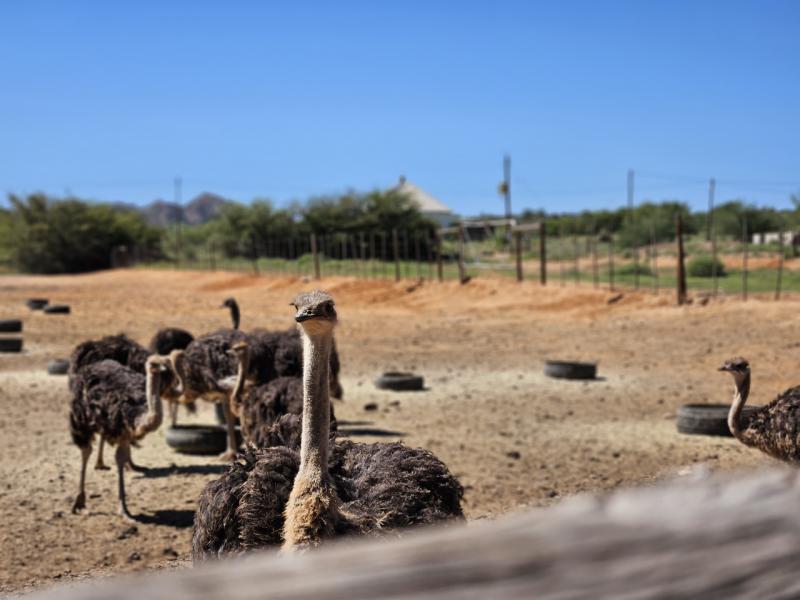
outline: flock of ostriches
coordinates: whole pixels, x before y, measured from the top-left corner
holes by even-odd
[[[164,400],[169,403],[173,424],[179,404],[192,408],[197,398],[221,404],[225,413],[228,447],[222,458],[230,461],[226,473],[206,486],[199,500],[194,522],[193,559],[199,561],[268,546],[280,546],[286,550],[312,547],[329,538],[349,534],[381,534],[416,525],[464,518],[461,506],[463,488],[444,464],[428,451],[394,443],[361,444],[338,438],[331,397],[342,398],[338,357],[333,334],[337,319],[333,298],[323,291],[299,294],[293,302],[297,327],[287,331],[239,330],[239,308],[232,298],[223,303],[231,312],[233,327],[195,338],[185,330],[170,328],[157,332],[148,350],[121,334],[79,344],[70,356],[69,385],[72,396],[69,429],[82,454],[79,488],[72,511],[85,509],[85,476],[94,438],[100,436],[96,468],[103,468],[103,442],[115,445],[120,514],[131,520],[125,498],[124,469],[141,469],[131,461],[131,446],[162,424]],[[729,428],[736,439],[787,462],[800,463],[800,387],[791,388],[764,407],[742,412],[750,390],[750,368],[747,361],[739,357],[726,362],[720,370],[731,373],[736,387],[728,419]],[[239,417],[245,448],[239,453],[234,422]]]
[[[162,424],[164,413],[162,401],[168,403],[174,425],[178,406],[193,407],[197,398],[222,404],[226,420],[228,448],[222,457],[230,462],[225,474],[205,487],[196,509],[193,537],[193,557],[196,562],[274,545],[288,551],[316,546],[326,539],[349,534],[381,534],[420,524],[463,519],[461,504],[463,488],[441,460],[426,450],[410,448],[401,443],[356,443],[336,437],[336,423],[330,397],[342,398],[338,358],[333,333],[338,318],[332,297],[323,291],[299,294],[293,302],[297,327],[287,331],[239,330],[239,308],[233,299],[226,300],[234,326],[195,338],[187,331],[171,328],[158,331],[147,350],[122,334],[79,344],[70,355],[69,386],[71,394],[70,431],[82,455],[79,485],[72,512],[86,508],[85,477],[94,439],[99,437],[96,468],[103,468],[103,443],[115,445],[120,514],[133,520],[126,503],[124,469],[141,469],[131,461],[131,447]],[[240,418],[245,450],[238,452],[235,419]]]

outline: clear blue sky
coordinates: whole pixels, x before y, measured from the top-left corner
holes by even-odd
[[[35,191],[138,203],[172,197],[174,176],[183,176],[185,200],[206,189],[240,200],[267,196],[279,204],[313,195],[389,186],[401,173],[464,215],[503,208],[496,191],[504,152],[513,155],[513,206],[560,211],[623,205],[627,168],[637,169],[636,200],[681,198],[700,208],[706,203],[707,177],[718,177],[718,200],[739,197],[762,204],[789,207],[789,194],[800,192],[800,1],[472,2],[99,2],[27,0],[0,4],[0,192],[25,193]]]

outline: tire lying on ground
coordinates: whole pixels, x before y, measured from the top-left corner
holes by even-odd
[[[43,312],[47,314],[70,314],[70,305],[49,305],[43,308]]]
[[[14,353],[22,351],[23,344],[23,340],[20,338],[0,338],[0,352],[5,352]]]
[[[32,310],[40,310],[47,306],[50,300],[43,298],[30,298],[26,301],[26,305]]]
[[[21,320],[17,319],[0,319],[0,332],[7,333],[17,333],[22,331],[23,325]]]
[[[727,422],[730,405],[724,404],[686,404],[679,408],[677,414],[677,429],[680,433],[696,435],[707,435],[732,437]],[[743,417],[760,407],[755,406],[744,406]]]
[[[424,377],[412,373],[400,372],[385,372],[374,381],[377,388],[381,389],[397,391],[418,391],[424,389]]]
[[[563,361],[546,361],[545,368],[545,374],[550,377],[564,379],[587,380],[596,378],[597,367],[596,363],[575,362]]]
[[[226,430],[224,426],[214,425],[201,425],[187,424],[167,428],[165,432],[165,438],[168,445],[179,453],[207,455],[220,454],[226,450],[227,446]],[[240,435],[237,429],[237,438],[241,441]]]
[[[56,359],[49,362],[47,366],[47,372],[52,375],[62,375],[67,374],[69,366],[69,361],[65,359]]]

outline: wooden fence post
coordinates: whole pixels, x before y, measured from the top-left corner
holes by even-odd
[[[593,234],[591,243],[592,259],[592,270],[593,286],[596,290],[599,286],[599,271],[598,266],[597,243],[597,238],[596,234]]]
[[[781,295],[782,281],[782,276],[784,264],[784,243],[783,239],[784,235],[784,228],[782,223],[779,232],[779,260],[776,285],[775,300],[779,300]]]
[[[466,283],[466,275],[464,263],[465,239],[464,225],[460,222],[458,229],[458,260],[459,280],[461,284]]]
[[[686,301],[686,296],[687,292],[686,285],[685,258],[683,239],[682,214],[678,213],[676,219],[676,236],[678,257],[677,268],[677,305],[683,305]]]
[[[443,281],[443,265],[442,246],[442,242],[440,230],[436,230],[435,235],[436,251],[437,273],[438,280],[441,284]]]
[[[432,282],[433,278],[433,255],[432,242],[429,231],[427,229],[425,232],[425,242],[427,258],[428,266],[428,272],[427,279]]]
[[[320,280],[320,265],[316,234],[312,233],[310,237],[310,245],[311,249],[314,268],[314,276],[315,280]]]
[[[415,254],[415,258],[417,265],[417,279],[422,279],[421,270],[421,238],[419,230],[416,230],[414,236]]]
[[[608,261],[609,283],[609,287],[610,291],[615,291],[615,284],[614,259],[613,236],[609,233],[608,248]]]
[[[516,273],[518,282],[522,282],[524,278],[523,274],[522,253],[522,233],[523,232],[519,231],[514,232],[515,240],[516,266]]]
[[[716,297],[718,292],[718,281],[717,262],[718,260],[716,231],[714,227],[712,214],[710,211],[709,216],[709,232],[711,239],[712,265],[712,296]]]
[[[397,229],[396,228],[392,230],[393,248],[395,267],[395,281],[400,281],[401,277],[400,265],[399,250],[399,238]]]
[[[579,261],[579,255],[580,251],[578,241],[577,234],[573,232],[573,241],[574,263],[574,280],[576,287],[579,283],[580,276]]]
[[[655,294],[659,294],[659,276],[657,260],[658,256],[657,243],[654,224],[651,222],[651,265],[653,281],[653,290]]]
[[[211,241],[209,245],[209,256],[210,268],[212,272],[216,271],[215,247],[215,242]]]
[[[559,274],[559,286],[563,287],[565,285],[564,276],[564,262],[563,239],[563,223],[559,224],[558,237],[558,252]]]
[[[748,297],[748,242],[749,244],[747,221],[746,216],[743,216],[743,228],[742,232],[743,240],[743,258],[742,281],[742,297],[743,301],[746,301]]]
[[[259,275],[259,271],[257,262],[258,258],[255,236],[251,234],[251,239],[252,263],[253,271],[255,275]]]
[[[546,227],[546,221],[542,220],[539,229],[539,238],[540,270],[540,283],[543,287],[547,282],[547,266]]]

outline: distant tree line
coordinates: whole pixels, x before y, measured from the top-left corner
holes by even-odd
[[[350,192],[337,196],[318,197],[277,210],[269,200],[257,199],[248,204],[227,203],[214,219],[199,225],[176,225],[163,228],[150,226],[140,212],[107,204],[87,202],[76,198],[54,199],[38,193],[24,197],[10,196],[10,210],[0,209],[0,263],[22,271],[36,273],[67,273],[110,268],[114,251],[121,248],[134,249],[141,255],[153,259],[181,258],[192,259],[204,256],[212,245],[220,257],[258,257],[277,240],[297,240],[306,251],[309,234],[314,233],[330,242],[335,237],[382,234],[385,240],[395,229],[421,235],[426,245],[433,237],[435,225],[424,217],[410,199],[396,190],[364,192]],[[593,235],[610,237],[623,246],[648,244],[653,234],[657,242],[672,241],[675,235],[675,215],[682,214],[686,234],[703,234],[707,226],[707,213],[691,212],[687,204],[677,201],[640,203],[632,212],[626,209],[587,211],[571,214],[546,214],[541,211],[526,210],[517,217],[522,222],[538,221],[546,217],[548,235]],[[745,220],[748,235],[784,229],[800,230],[800,199],[794,198],[795,210],[778,211],[735,200],[720,204],[714,211],[714,225],[719,238],[741,239]]]

